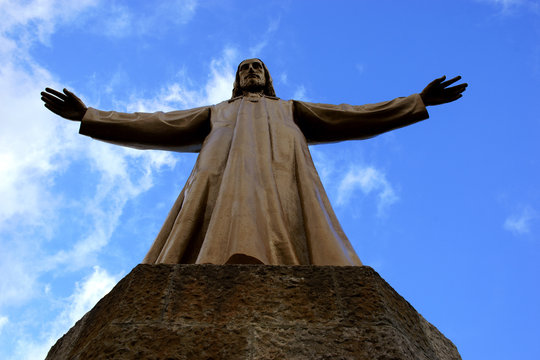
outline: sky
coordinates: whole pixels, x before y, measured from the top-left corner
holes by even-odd
[[[455,344],[464,359],[540,359],[540,328],[540,161],[540,115],[533,109],[540,101],[540,2],[536,0],[286,1],[247,2],[218,0],[134,1],[81,0],[76,2],[37,0],[18,1],[0,0],[0,249],[0,359],[43,359],[51,346],[106,293],[143,259],[194,165],[196,154],[133,150],[100,142],[78,134],[79,124],[57,117],[42,106],[39,93],[46,87],[67,88],[79,95],[88,107],[121,111],[168,111],[218,103],[230,98],[235,67],[245,58],[260,57],[269,68],[279,98],[334,104],[367,104],[418,93],[435,77],[460,75],[470,85],[461,100],[429,109],[430,119],[368,140],[311,146],[312,156],[339,221],[364,264],[373,267],[388,283]]]

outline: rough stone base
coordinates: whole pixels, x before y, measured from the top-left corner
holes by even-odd
[[[461,359],[455,346],[420,315],[370,267],[227,265],[139,265],[126,277],[52,347],[46,359],[299,359],[434,360]]]

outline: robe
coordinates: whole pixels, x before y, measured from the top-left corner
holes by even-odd
[[[192,172],[143,262],[148,264],[207,263],[216,264],[239,263],[254,263],[276,265],[363,265],[343,231],[334,213],[311,158],[308,145],[355,139],[365,139],[427,118],[428,114],[419,94],[384,102],[359,106],[318,104],[250,94],[229,100],[215,105],[180,111],[130,114],[89,108],[81,122],[80,133],[100,140],[141,149],[155,149],[200,153]]]

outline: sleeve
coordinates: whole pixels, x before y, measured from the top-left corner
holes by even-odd
[[[309,144],[323,143],[357,139],[366,139],[388,131],[409,125],[429,117],[427,110],[419,94],[414,94],[407,97],[397,98],[393,100],[379,103],[356,106],[344,104],[338,105],[319,104],[297,101],[293,101],[294,120],[304,134]]]
[[[103,141],[139,149],[152,149],[169,150],[183,152],[198,152],[204,140],[210,131],[210,117],[211,107],[203,107],[193,109],[169,112],[141,113],[124,113],[112,111],[102,111],[89,107],[81,122],[79,133]]]

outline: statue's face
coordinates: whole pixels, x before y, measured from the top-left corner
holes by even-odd
[[[266,80],[263,66],[260,60],[256,59],[250,59],[242,62],[239,67],[239,71],[240,87],[247,90],[256,91],[264,89],[265,84]]]

